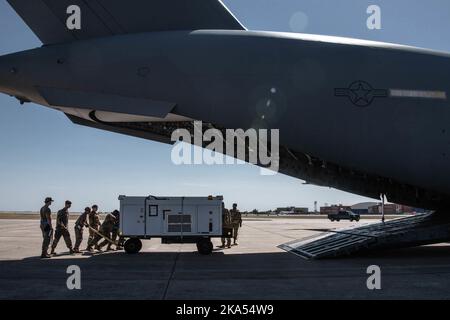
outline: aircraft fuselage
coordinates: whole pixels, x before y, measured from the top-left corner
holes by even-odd
[[[342,167],[392,180],[398,183],[450,196],[450,55],[402,46],[340,38],[267,32],[205,30],[197,31],[156,32],[109,37],[50,46],[11,55],[0,57],[0,91],[23,99],[54,108],[41,94],[40,88],[56,88],[87,92],[112,93],[128,97],[139,97],[176,104],[173,113],[188,118],[216,124],[226,128],[259,128],[280,129],[280,143],[283,147]],[[350,186],[342,189],[365,195],[374,194]],[[128,106],[124,105],[120,113],[127,114]],[[422,204],[419,198],[409,203]],[[424,206],[431,206],[428,201],[423,201]],[[307,175],[303,179],[315,178]]]

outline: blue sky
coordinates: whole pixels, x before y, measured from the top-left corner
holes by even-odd
[[[163,144],[96,130],[74,125],[61,113],[32,104],[21,106],[13,99],[0,93],[0,210],[38,210],[45,195],[56,198],[55,208],[61,207],[64,200],[70,199],[74,202],[73,210],[78,211],[90,204],[98,203],[103,211],[112,210],[118,206],[117,195],[200,195],[219,194],[224,195],[227,205],[237,201],[242,209],[270,209],[279,206],[295,205],[313,208],[314,201],[318,201],[319,205],[326,203],[340,203],[351,204],[368,199],[331,189],[302,185],[302,181],[279,174],[275,176],[260,176],[258,168],[250,165],[228,166],[174,166],[170,159],[171,147]],[[392,42],[450,51],[450,0],[411,1],[403,0],[368,1],[362,0],[225,0],[224,2],[247,28],[255,30],[291,31],[293,26],[306,33],[326,34]],[[0,55],[41,46],[40,42],[4,0],[0,0]],[[366,9],[371,4],[380,5],[382,12],[382,30],[371,31],[366,28]],[[299,24],[294,17],[306,17]]]

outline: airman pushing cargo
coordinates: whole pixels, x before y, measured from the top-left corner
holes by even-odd
[[[91,211],[91,208],[87,207],[86,206],[84,213],[83,212],[77,220],[76,220],[74,229],[75,233],[76,241],[75,240],[74,252],[76,253],[80,253],[79,249],[83,239],[83,235],[84,229],[87,225],[87,223],[88,217]]]
[[[93,205],[90,213],[88,216],[88,223],[90,228],[92,228],[93,229],[89,229],[89,233],[88,244],[93,241],[95,235],[95,231],[93,230],[97,230],[98,232],[100,225],[100,221],[98,213],[98,207],[97,205]]]
[[[115,218],[114,226],[113,226],[111,234],[111,240],[114,242],[118,241],[120,229],[120,213],[118,210],[114,210],[112,213],[112,214]],[[107,251],[111,250],[112,243],[109,243],[107,249]],[[120,250],[121,248],[118,244],[115,249]]]
[[[87,251],[93,251],[92,246],[93,248],[94,245],[97,250],[102,251],[101,248],[107,244],[111,242],[111,234],[115,224],[116,220],[115,216],[111,214],[108,214],[105,218],[105,219],[100,228],[98,232],[94,232],[94,237],[88,244]],[[99,244],[98,243],[103,237],[107,237],[104,241]]]

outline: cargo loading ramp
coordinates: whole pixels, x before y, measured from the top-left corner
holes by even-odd
[[[283,244],[278,247],[282,249],[307,259],[319,259],[339,257],[376,250],[410,247],[450,241],[450,219],[445,215],[436,212],[397,219],[385,222],[366,225],[360,227],[325,231],[317,235]]]

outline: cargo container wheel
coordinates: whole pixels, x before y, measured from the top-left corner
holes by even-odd
[[[127,240],[126,241],[124,245],[125,252],[129,254],[135,254],[139,252],[142,248],[142,243],[140,239],[136,238],[131,238]]]
[[[213,249],[213,245],[210,239],[208,238],[203,238],[205,239],[200,239],[197,243],[197,248],[199,253],[203,255],[208,255],[212,253]]]

